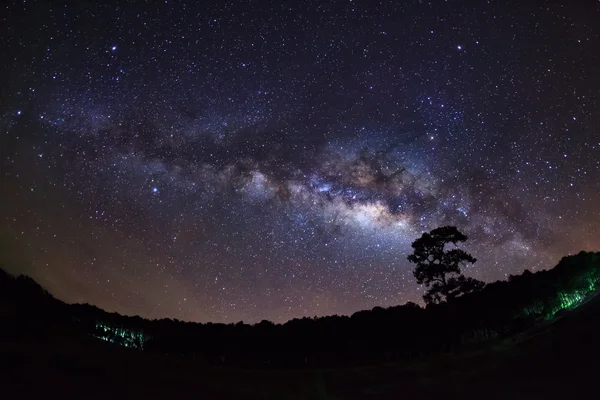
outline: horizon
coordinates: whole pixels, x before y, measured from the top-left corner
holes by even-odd
[[[16,275],[10,272],[6,266],[0,264],[0,271],[4,272],[15,279],[21,277],[32,279],[43,290],[49,294],[55,299],[68,306],[72,305],[77,306],[88,306],[96,308],[103,312],[111,314],[115,313],[120,316],[129,318],[136,317],[149,321],[173,320],[178,322],[202,324],[214,324],[235,325],[241,322],[246,325],[253,326],[265,321],[278,325],[284,325],[288,322],[307,318],[314,320],[331,317],[342,317],[351,318],[354,314],[372,311],[377,308],[386,309],[401,307],[411,304],[416,306],[424,310],[429,306],[422,301],[416,302],[408,301],[405,303],[383,307],[377,305],[369,309],[356,310],[349,314],[306,315],[293,317],[287,320],[281,321],[264,320],[256,321],[223,321],[217,322],[208,320],[207,321],[180,320],[167,317],[158,317],[150,318],[143,315],[135,314],[123,314],[113,310],[109,310],[102,308],[97,305],[84,302],[79,302],[69,303],[57,297],[33,278],[27,275],[21,274]],[[591,253],[585,250],[573,254],[569,254],[561,257],[561,261],[564,259],[585,253]],[[493,282],[486,282],[488,284],[502,282],[509,282],[509,277],[506,279],[497,280]],[[547,271],[551,270],[558,265],[558,262],[555,266],[547,268],[540,269],[534,272]],[[510,276],[520,276],[526,271],[533,272],[526,269],[519,274]],[[593,253],[600,254],[600,252],[590,252]]]

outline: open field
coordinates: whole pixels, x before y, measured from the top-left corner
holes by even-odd
[[[597,298],[551,323],[528,331],[520,335],[461,352],[410,362],[402,362],[366,367],[281,371],[233,369],[206,367],[190,359],[144,353],[119,347],[90,338],[77,338],[61,332],[50,333],[45,341],[23,339],[0,344],[4,386],[14,396],[34,397],[51,395],[57,398],[203,398],[220,399],[234,398],[247,399],[362,399],[431,398],[443,395],[459,396],[468,399],[533,399],[562,398],[596,392],[597,359],[600,354],[600,302]]]

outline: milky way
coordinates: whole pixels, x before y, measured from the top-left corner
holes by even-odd
[[[86,302],[124,314],[219,322],[274,320],[280,322],[300,316],[348,314],[361,309],[420,301],[423,290],[416,284],[406,259],[411,244],[422,232],[446,224],[456,225],[470,237],[466,247],[479,261],[466,274],[491,282],[528,269],[550,268],[563,256],[583,249],[600,251],[600,35],[598,6],[525,1],[507,6],[507,2],[376,2],[370,1],[208,2],[13,2],[2,11],[1,137],[2,181],[0,260],[10,272],[29,274],[60,299],[70,302]]]

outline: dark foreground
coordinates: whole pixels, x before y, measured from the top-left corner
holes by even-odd
[[[445,396],[466,399],[556,399],[600,396],[600,298],[596,298],[549,324],[512,338],[494,342],[480,348],[418,361],[357,368],[284,371],[252,371],[208,368],[186,359],[148,354],[122,348],[90,338],[84,340],[67,337],[63,334],[50,334],[46,341],[35,340],[5,341],[0,344],[1,381],[0,398],[96,398],[100,399],[129,398],[286,399],[423,399]]]

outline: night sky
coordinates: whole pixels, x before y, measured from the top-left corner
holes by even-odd
[[[411,242],[425,231],[445,224],[455,225],[470,237],[465,247],[479,260],[466,274],[487,281],[554,266],[562,256],[582,250],[600,250],[600,6],[595,2],[417,1],[254,1],[229,2],[122,2],[20,1],[1,7],[0,96],[1,155],[0,261],[9,272],[29,274],[57,297],[68,302],[86,302],[124,314],[219,322],[272,320],[282,322],[295,317],[351,313],[362,309],[420,301],[424,290],[415,283],[407,258]]]

